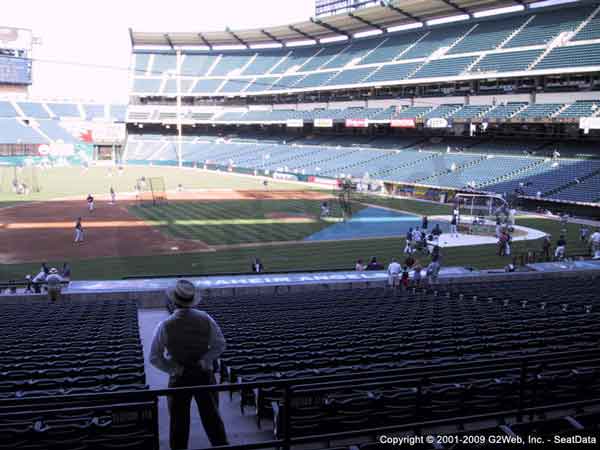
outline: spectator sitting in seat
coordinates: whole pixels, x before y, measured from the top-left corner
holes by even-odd
[[[167,290],[167,296],[176,308],[173,314],[159,324],[155,330],[150,353],[150,363],[158,369],[169,374],[169,388],[216,384],[213,368],[214,361],[219,357],[225,348],[225,340],[219,326],[208,313],[194,308],[200,302],[200,296],[196,291],[194,284],[187,280],[178,280],[175,286]],[[168,407],[170,415],[170,449],[183,449],[188,447],[190,420],[190,407],[192,396],[195,399],[205,431],[213,446],[228,445],[225,428],[218,409],[218,392],[198,392],[194,394],[186,393],[173,395],[168,398]]]
[[[366,270],[374,271],[375,270],[382,270],[384,269],[383,265],[378,262],[376,258],[377,257],[372,257],[371,260],[367,266]]]

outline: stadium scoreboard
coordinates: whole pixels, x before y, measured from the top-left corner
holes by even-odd
[[[21,58],[10,56],[4,56],[0,55],[0,84],[21,84],[28,85],[32,84],[32,64],[31,59],[25,58]]]
[[[7,84],[32,85],[32,65],[31,54],[33,39],[31,30],[11,27],[0,27],[0,84]]]

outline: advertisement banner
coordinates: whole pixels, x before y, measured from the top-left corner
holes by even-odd
[[[304,126],[304,122],[303,119],[289,119],[287,120],[286,121],[286,126],[289,127],[294,127],[301,128]]]
[[[448,126],[448,120],[447,120],[443,118],[431,118],[426,121],[425,127],[430,128],[447,128]]]
[[[367,128],[369,124],[369,123],[368,119],[346,119],[345,124],[346,127]]]
[[[326,178],[313,176],[309,176],[308,179],[309,182],[328,185],[335,186],[339,185],[338,184],[338,180],[334,178]]]
[[[415,119],[411,118],[409,119],[392,119],[390,123],[391,128],[392,127],[403,128],[415,128],[416,124]]]
[[[333,127],[333,119],[323,118],[315,118],[314,121],[314,127]]]

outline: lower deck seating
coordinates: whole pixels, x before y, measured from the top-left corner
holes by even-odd
[[[44,300],[20,301],[5,299],[0,308],[0,436],[0,448],[128,448],[145,449],[154,447],[155,435],[152,418],[157,413],[153,402],[128,401],[126,407],[115,405],[120,402],[113,398],[104,401],[102,397],[79,401],[77,411],[56,411],[68,407],[67,401],[55,399],[64,395],[129,391],[143,391],[147,389],[144,368],[144,362],[137,321],[137,307],[134,302],[62,300],[54,303]],[[27,408],[31,414],[13,414],[12,408],[24,409],[29,398],[48,397],[47,405]],[[2,402],[20,400],[9,407]]]

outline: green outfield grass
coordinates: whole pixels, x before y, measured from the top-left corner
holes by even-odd
[[[181,169],[172,167],[126,166],[122,174],[118,176],[116,168],[112,167],[112,176],[109,176],[109,167],[92,167],[85,171],[80,167],[61,167],[37,170],[37,179],[41,189],[39,193],[31,193],[27,196],[14,194],[11,189],[13,174],[13,168],[0,168],[0,205],[7,205],[17,202],[46,200],[74,196],[86,197],[88,193],[97,194],[109,194],[110,186],[114,188],[116,192],[133,192],[137,179],[143,176],[148,177],[164,177],[167,189],[176,189],[180,183],[185,189],[215,189],[256,190],[263,189],[262,183],[259,178],[192,169]],[[270,189],[283,190],[294,190],[309,189],[309,185],[303,186],[296,184],[270,180],[269,185]],[[25,179],[26,184],[31,185],[31,181]]]
[[[199,240],[211,245],[222,245],[246,243],[301,240],[331,224],[319,219],[321,201],[310,200],[224,200],[220,201],[172,202],[154,207],[136,205],[129,208],[130,212],[161,230],[165,234],[177,238]],[[299,223],[286,223],[283,219],[278,219],[272,214],[284,214],[298,218]],[[337,203],[331,201],[331,217],[342,217]]]

